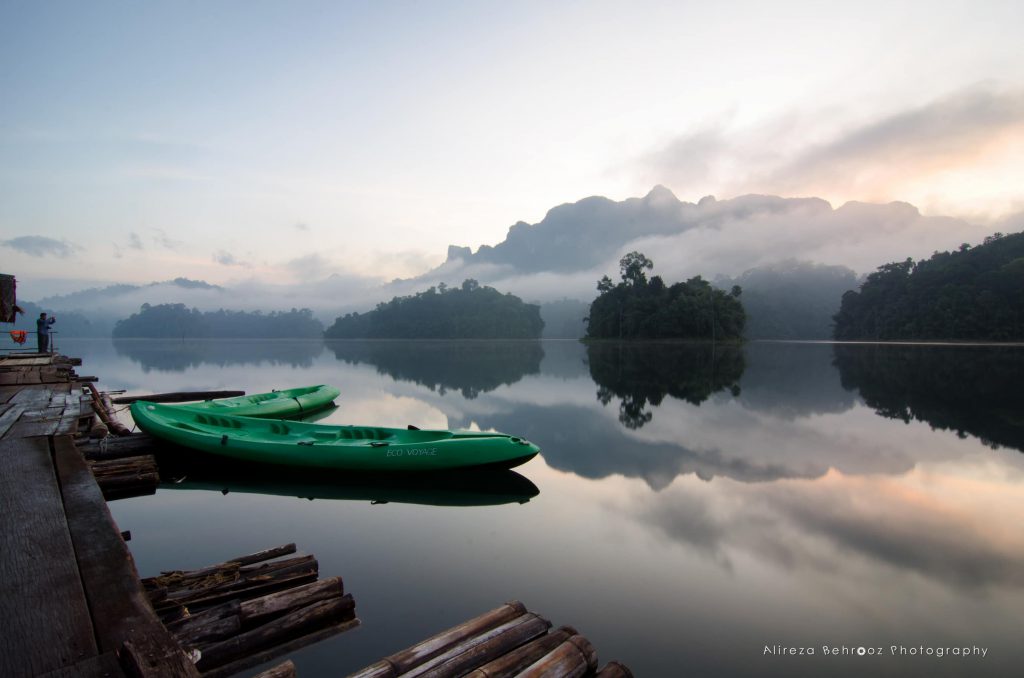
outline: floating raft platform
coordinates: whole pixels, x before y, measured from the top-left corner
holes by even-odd
[[[348,678],[447,678],[459,676],[474,678],[558,678],[592,676],[603,678],[632,678],[632,672],[619,662],[610,662],[598,670],[598,655],[592,644],[572,627],[566,626],[551,631],[551,622],[527,610],[521,602],[513,601],[445,631],[352,674]]]

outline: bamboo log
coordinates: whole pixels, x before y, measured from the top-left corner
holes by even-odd
[[[240,616],[243,625],[250,626],[262,623],[266,620],[301,607],[305,607],[319,601],[344,596],[344,589],[341,577],[333,577],[295,588],[271,594],[241,603]]]
[[[190,611],[189,615],[182,619],[166,625],[173,634],[177,634],[191,625],[198,624],[202,624],[212,620],[218,620],[230,617],[240,617],[241,607],[241,602],[237,600],[233,600],[226,603],[205,609],[199,612],[194,612]]]
[[[541,678],[545,676],[558,676],[568,678],[578,678],[594,671],[598,662],[596,650],[588,640],[579,634],[570,638],[518,674],[515,678]]]
[[[130,404],[139,400],[157,403],[174,403],[209,400],[214,399],[244,396],[246,391],[230,390],[215,391],[174,392],[135,396],[123,396],[112,399],[113,404]]]
[[[252,678],[296,678],[297,674],[295,665],[290,659],[257,675]]]
[[[616,661],[611,661],[599,670],[594,678],[633,678],[632,672],[624,665]]]
[[[442,632],[413,646],[386,658],[355,673],[351,674],[349,678],[377,678],[404,673],[437,656],[457,645],[486,631],[494,628],[526,613],[525,605],[518,601],[510,601],[504,605]]]
[[[130,435],[130,430],[123,424],[114,417],[112,404],[107,410],[102,396],[93,384],[83,384],[84,388],[90,392],[92,400],[92,407],[109,430],[120,436],[125,435]],[[109,396],[106,401],[109,402]]]
[[[240,633],[242,626],[238,615],[221,618],[210,618],[199,621],[180,628],[174,635],[177,641],[184,647],[193,647],[199,644],[225,640]]]
[[[515,675],[553,650],[569,638],[579,633],[573,628],[568,626],[563,626],[558,629],[546,635],[540,637],[480,667],[469,674],[466,678],[508,678]]]
[[[267,579],[263,581],[239,583],[235,586],[208,592],[198,592],[194,598],[176,599],[194,609],[200,609],[235,598],[250,598],[313,582],[317,579],[317,573],[315,569],[310,569],[305,571]]]
[[[489,630],[458,645],[403,674],[403,678],[441,678],[464,674],[473,669],[481,666],[547,632],[551,625],[549,621],[533,613],[527,613],[504,624]]]
[[[212,572],[206,572],[201,576],[187,576],[175,577],[172,573],[156,580],[156,584],[165,583],[168,587],[168,597],[179,600],[202,594],[231,590],[278,579],[288,578],[294,575],[318,571],[318,563],[314,557],[310,555],[270,563],[255,567],[238,567],[232,562]]]
[[[312,605],[292,612],[276,620],[250,631],[221,642],[200,647],[201,657],[197,665],[200,671],[205,671],[227,663],[234,659],[286,640],[291,636],[311,627],[340,621],[353,616],[354,602],[350,594],[342,597],[318,602]]]
[[[134,433],[127,436],[106,438],[100,441],[79,443],[78,447],[85,457],[90,460],[110,460],[152,453],[170,444],[143,433]]]
[[[255,553],[234,558],[227,561],[195,570],[187,571],[180,570],[162,571],[160,576],[143,579],[143,584],[150,583],[156,585],[163,585],[163,580],[169,579],[177,581],[185,581],[201,579],[210,575],[229,569],[237,571],[243,566],[265,561],[285,555],[294,554],[297,550],[294,542]]]

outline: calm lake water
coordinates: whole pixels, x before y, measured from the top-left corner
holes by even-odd
[[[341,575],[355,599],[362,627],[294,654],[302,678],[343,675],[513,598],[555,623],[574,625],[596,645],[602,662],[621,659],[639,676],[864,675],[1018,676],[1024,659],[1024,348],[751,343],[742,347],[511,342],[507,343],[210,341],[204,342],[62,340],[61,352],[84,358],[79,373],[98,375],[100,388],[138,393],[241,388],[250,393],[317,383],[335,384],[343,393],[324,422],[499,430],[529,438],[543,453],[527,464],[474,487],[353,486],[311,478],[190,477],[151,496],[110,503],[142,575],[202,566],[290,541],[319,559],[321,576]],[[814,656],[770,654],[777,646],[814,651]],[[825,655],[825,646],[855,654]]]

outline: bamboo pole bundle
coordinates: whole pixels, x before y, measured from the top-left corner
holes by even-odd
[[[109,500],[154,493],[159,483],[159,470],[153,455],[139,455],[115,460],[95,461],[89,462],[89,466],[105,498]]]
[[[581,635],[575,635],[566,640],[553,650],[516,675],[516,678],[539,678],[551,676],[557,676],[565,678],[579,678],[595,671],[598,663],[597,652],[591,643]]]
[[[182,647],[196,658],[198,670],[220,678],[271,659],[285,651],[348,629],[357,624],[352,596],[345,593],[342,579],[337,576],[317,582],[317,560],[311,555],[285,557],[296,553],[295,544],[289,544],[192,571],[173,570],[142,580],[149,599],[171,633]]]
[[[90,392],[92,399],[92,406],[101,420],[109,430],[119,436],[130,435],[131,431],[126,426],[116,419],[113,406],[110,402],[109,396],[100,393],[92,383],[85,383],[82,387]]]
[[[511,601],[497,608],[440,633],[409,648],[388,657],[355,673],[351,674],[349,678],[378,678],[398,676],[470,639],[526,613],[526,607],[519,601]]]
[[[509,678],[515,675],[547,654],[572,636],[577,635],[577,631],[573,627],[564,626],[536,639],[476,669],[468,674],[467,678]]]

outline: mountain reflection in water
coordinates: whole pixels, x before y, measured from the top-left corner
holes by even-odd
[[[132,554],[144,576],[172,567],[197,567],[292,540],[317,557],[322,573],[344,575],[364,623],[361,629],[295,653],[300,675],[316,678],[348,673],[514,597],[558,623],[573,623],[595,644],[604,660],[619,659],[643,676],[1004,676],[1017,674],[1024,660],[1019,631],[1024,600],[1024,440],[1022,436],[1024,349],[1009,347],[850,345],[760,342],[728,347],[627,345],[542,342],[363,343],[316,352],[296,341],[297,365],[273,357],[288,349],[270,345],[247,353],[258,362],[229,362],[230,345],[210,350],[182,371],[145,370],[141,361],[106,344],[61,345],[107,388],[135,393],[236,387],[251,392],[327,382],[343,390],[323,423],[494,429],[526,437],[541,446],[541,455],[502,480],[442,488],[422,478],[405,484],[363,484],[318,474],[290,483],[278,469],[256,478],[189,471],[182,486],[109,504],[120,527],[133,531]],[[822,656],[821,646],[986,647],[987,658]],[[817,657],[765,656],[765,646],[816,647]],[[178,349],[165,345],[145,350],[147,356]]]

